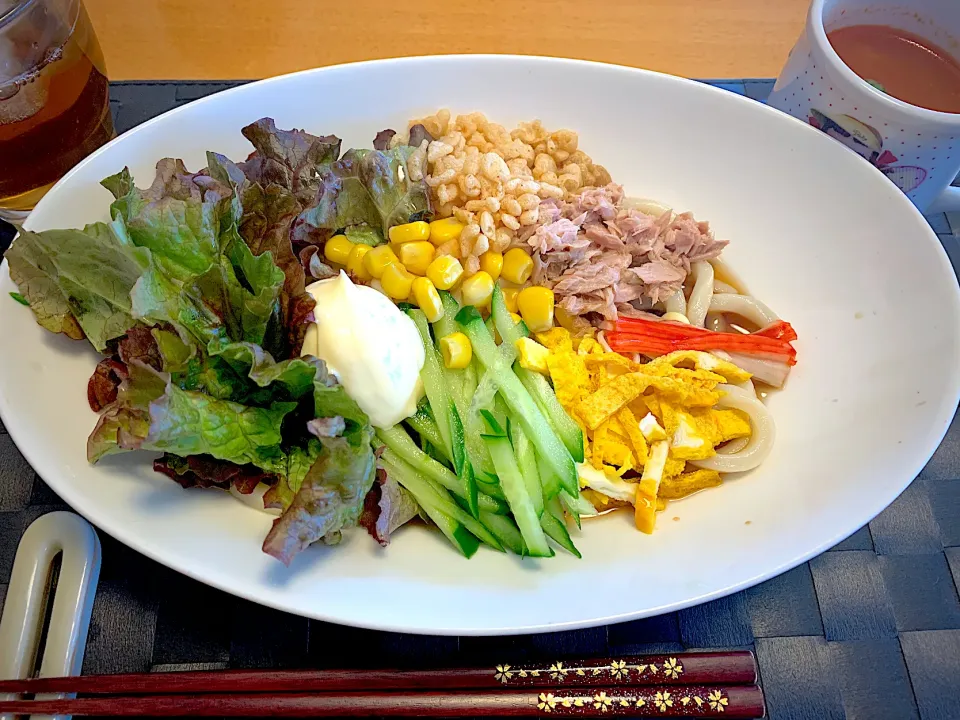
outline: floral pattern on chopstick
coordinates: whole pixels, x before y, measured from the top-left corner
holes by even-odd
[[[678,680],[684,672],[683,664],[678,658],[665,656],[661,658],[650,658],[644,663],[632,663],[626,660],[614,660],[604,663],[595,661],[570,665],[560,661],[542,666],[501,664],[494,667],[494,679],[505,685],[509,684],[542,686],[548,683],[567,683],[573,685],[591,685],[611,683],[634,684],[641,680],[655,681],[665,679]]]
[[[699,687],[672,690],[651,688],[647,690],[641,687],[625,691],[610,689],[598,690],[592,694],[563,689],[540,693],[537,697],[537,708],[543,715],[583,715],[592,710],[590,714],[633,715],[641,708],[655,711],[671,717],[718,717],[725,713],[729,705],[729,699],[720,688]]]

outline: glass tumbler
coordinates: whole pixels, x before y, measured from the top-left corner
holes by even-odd
[[[53,184],[78,162],[114,136],[108,93],[108,85],[102,53],[81,0],[0,0],[0,218],[19,224]]]

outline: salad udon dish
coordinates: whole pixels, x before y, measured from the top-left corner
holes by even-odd
[[[210,152],[204,169],[191,173],[179,159],[160,159],[152,186],[140,190],[126,168],[101,183],[114,195],[109,221],[74,230],[23,231],[6,254],[19,299],[45,329],[89,342],[103,356],[87,385],[88,404],[98,416],[86,447],[90,463],[129,449],[159,452],[153,467],[185,488],[219,488],[277,516],[262,549],[286,563],[313,542],[336,543],[344,531],[360,526],[382,545],[408,521],[432,524],[466,557],[481,545],[534,557],[552,556],[557,547],[579,556],[570,531],[583,517],[628,508],[638,529],[649,534],[666,505],[762,464],[774,441],[774,422],[762,399],[768,390],[782,388],[796,359],[794,329],[755,297],[721,257],[726,241],[716,239],[706,223],[652,201],[636,199],[579,147],[577,133],[529,122],[510,131],[477,113],[456,117],[442,110],[400,132],[382,131],[369,149],[341,150],[339,138],[279,128],[267,117],[242,129],[255,150],[241,163]]]

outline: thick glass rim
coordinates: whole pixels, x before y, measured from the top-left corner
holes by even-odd
[[[0,14],[0,29],[2,29],[13,21],[28,8],[36,2],[36,0],[21,0],[21,1]]]

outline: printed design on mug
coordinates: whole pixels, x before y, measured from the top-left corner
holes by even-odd
[[[927,177],[927,172],[924,168],[913,166],[892,166],[898,159],[889,150],[883,150],[883,137],[876,129],[849,115],[831,116],[812,107],[808,119],[809,124],[837,140],[863,157],[880,170],[906,194],[918,188]]]

